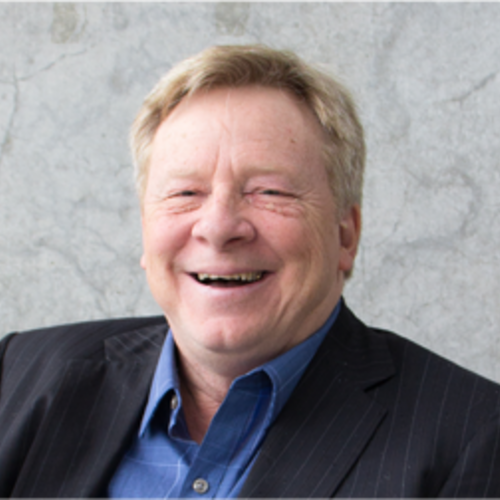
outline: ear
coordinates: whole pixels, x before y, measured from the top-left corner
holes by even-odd
[[[339,223],[339,237],[340,243],[339,270],[340,270],[346,273],[352,269],[356,255],[360,237],[361,229],[361,208],[358,204],[354,205],[343,214]]]
[[[142,254],[140,260],[140,265],[142,269],[146,270],[146,266],[147,260],[146,258],[144,245],[145,239],[145,225],[143,207],[142,200],[141,202],[141,218],[142,238],[142,245],[143,249]]]

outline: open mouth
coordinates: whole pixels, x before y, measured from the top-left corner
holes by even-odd
[[[262,280],[267,273],[264,271],[254,271],[256,272],[251,272],[226,275],[215,275],[203,273],[193,273],[192,276],[200,283],[207,286],[224,287],[245,286]]]

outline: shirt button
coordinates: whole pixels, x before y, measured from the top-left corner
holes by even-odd
[[[193,481],[192,487],[195,492],[201,494],[203,494],[207,492],[209,488],[209,485],[207,481],[201,478],[199,478]]]
[[[170,407],[173,411],[174,410],[177,408],[178,404],[178,398],[176,394],[174,394],[171,399],[170,403]]]

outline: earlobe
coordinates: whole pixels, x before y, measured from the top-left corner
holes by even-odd
[[[143,253],[140,260],[140,264],[141,268],[145,270],[146,268],[146,257],[144,253]]]
[[[346,272],[352,269],[356,255],[361,231],[361,211],[360,206],[356,204],[351,207],[343,216],[339,224],[340,253],[339,260],[339,270]]]

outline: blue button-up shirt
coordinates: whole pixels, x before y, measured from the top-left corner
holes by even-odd
[[[184,417],[175,357],[175,344],[169,331],[159,359],[138,436],[122,461],[109,486],[109,496],[115,498],[133,497],[154,498],[194,498],[236,497],[242,486],[257,456],[266,433],[287,401],[302,375],[336,318],[340,307],[339,303],[325,324],[318,331],[303,342],[280,356],[234,380],[222,404],[215,415],[201,444],[197,444],[190,437]]]

